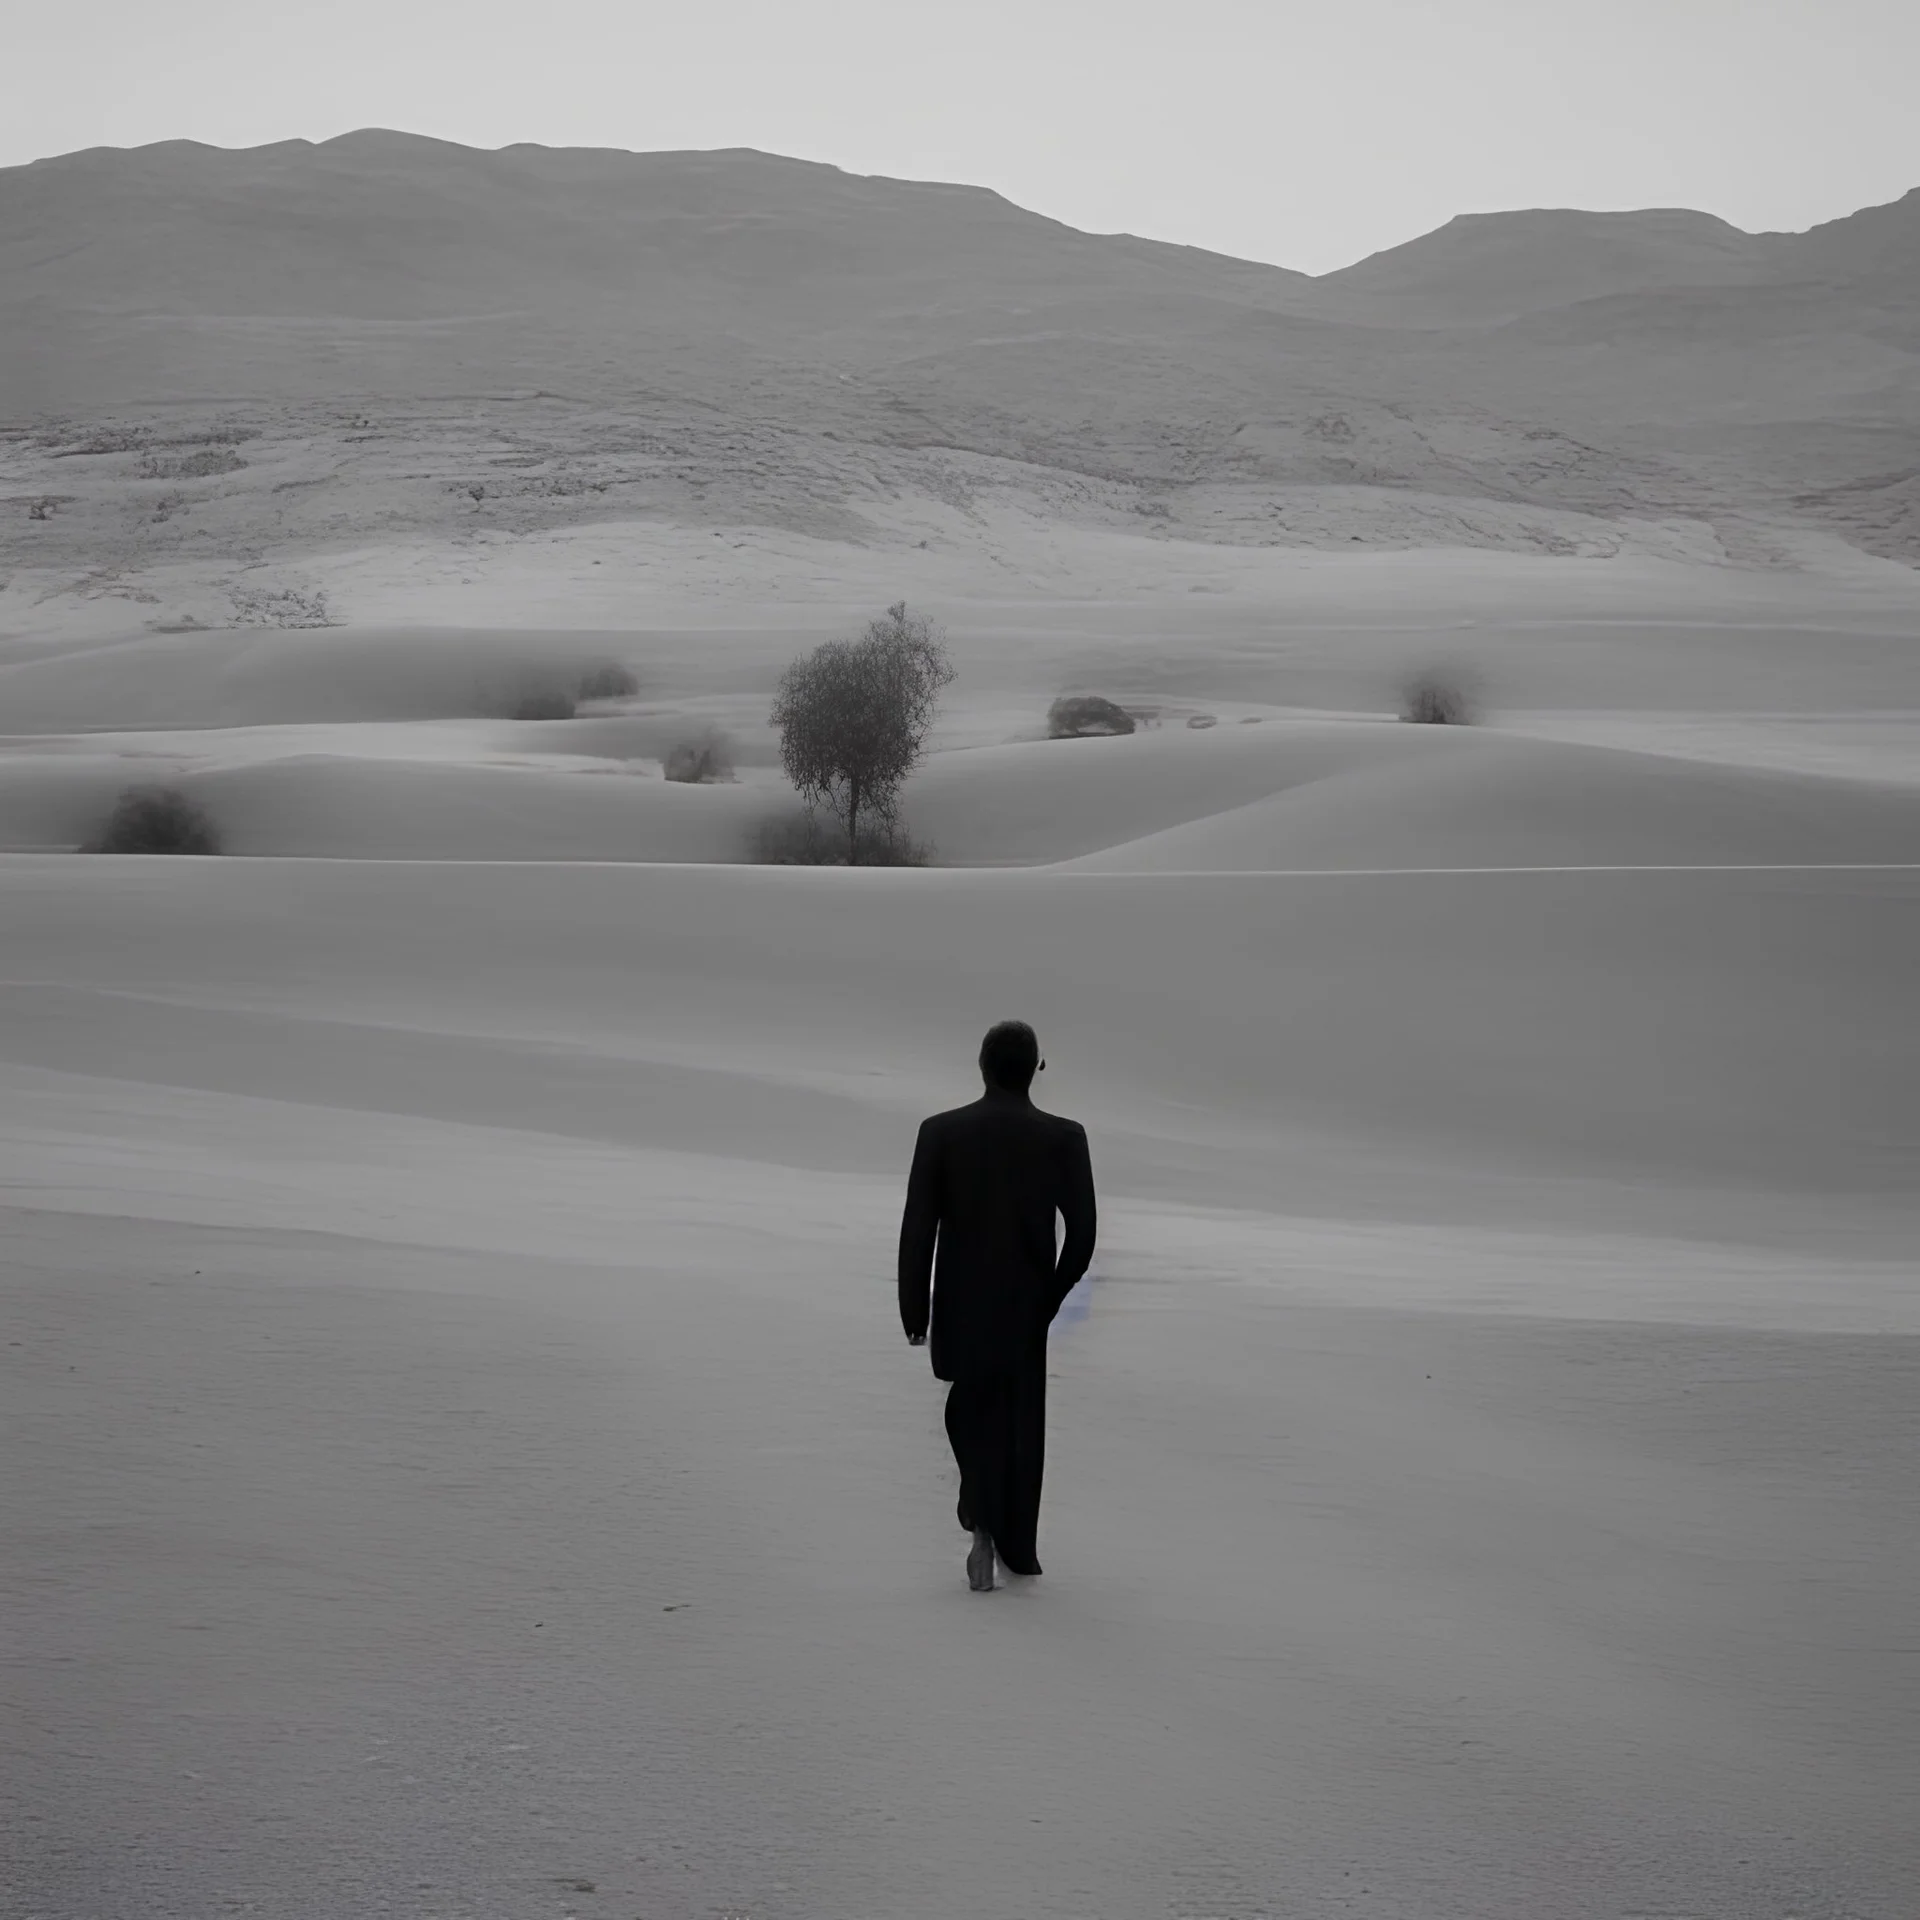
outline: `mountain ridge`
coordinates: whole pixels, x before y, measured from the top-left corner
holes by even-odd
[[[1205,540],[1274,541],[1388,538],[1604,554],[1637,540],[1773,553],[1813,526],[1892,558],[1920,558],[1910,479],[1920,471],[1920,191],[1796,235],[1753,235],[1689,209],[1480,212],[1322,277],[1138,236],[1088,234],[973,185],[895,180],[741,147],[653,154],[520,143],[492,150],[375,128],[234,150],[187,141],[88,150],[0,171],[0,416],[40,423],[13,464],[7,482],[36,554],[60,547],[45,529],[89,434],[63,425],[161,405],[207,413],[309,410],[320,421],[542,392],[623,420],[661,445],[675,513],[717,510],[842,531],[873,475],[969,501],[983,482],[972,466],[898,480],[903,457],[985,463],[1043,514],[1077,499]],[[610,480],[556,426],[546,444],[580,471],[524,487],[524,527],[597,510]],[[173,472],[131,426],[122,465],[93,468],[131,540],[142,478]],[[182,519],[252,482],[182,474]],[[506,498],[508,483],[453,467],[441,490]]]
[[[0,177],[92,163],[189,154],[222,160],[267,155],[326,154],[386,156],[435,154],[450,158],[527,157],[613,161],[686,160],[742,161],[770,165],[800,173],[989,199],[1060,229],[1092,238],[1130,240],[1315,281],[1332,281],[1458,230],[1560,220],[1584,223],[1682,221],[1748,241],[1798,240],[1847,228],[1865,217],[1920,203],[1920,184],[1887,202],[1869,204],[1803,229],[1744,229],[1718,215],[1682,206],[1599,209],[1534,206],[1462,211],[1435,227],[1315,276],[1285,265],[1184,242],[1154,239],[1123,229],[1096,232],[1022,206],[996,189],[975,184],[878,173],[861,173],[835,164],[752,147],[637,149],[515,141],[491,149],[394,128],[365,126],[317,141],[296,137],[236,149],[184,137],[127,147],[102,144],[0,168]]]

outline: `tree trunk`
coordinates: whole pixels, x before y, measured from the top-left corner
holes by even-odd
[[[849,836],[849,866],[858,864],[857,855],[857,831],[860,801],[860,781],[855,777],[849,781],[849,801],[848,814]]]

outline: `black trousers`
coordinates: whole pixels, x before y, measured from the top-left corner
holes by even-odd
[[[960,1472],[961,1486],[957,1514],[962,1528],[988,1530],[1005,1567],[1016,1573],[1038,1576],[1037,1527],[1044,1462],[1046,1366],[1044,1346],[1036,1356],[1008,1372],[958,1378],[951,1384],[945,1411],[946,1427]]]

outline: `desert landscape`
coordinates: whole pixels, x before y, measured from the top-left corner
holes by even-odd
[[[1051,222],[980,189],[865,177],[765,154],[475,148],[372,130],[312,145],[98,149],[0,171],[0,1573],[7,1603],[2,1856],[22,1916],[1031,1916],[1033,1920],[1912,1920],[1920,1730],[1920,447],[1920,192],[1805,233],[1748,233],[1692,212],[1481,214],[1321,277]],[[916,1122],[973,1096],[982,1030],[1031,1019],[1049,1060],[1036,1097],[1087,1124],[1101,1193],[1101,1249],[1053,1330],[1044,1581],[969,1594],[937,1389],[895,1316],[893,1250]],[[783,667],[901,600],[942,627],[956,674],[901,813],[919,865],[795,865],[766,854],[797,809],[769,709]],[[122,793],[161,784],[211,824],[217,857],[93,852]],[[1408,725],[1402,692],[1423,671],[1471,690],[1475,725]],[[1063,695],[1117,703],[1131,733],[1053,738]]]

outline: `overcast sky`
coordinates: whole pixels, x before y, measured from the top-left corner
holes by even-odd
[[[751,146],[874,173],[975,182],[1075,226],[1180,241],[1319,272],[1431,229],[1456,213],[1522,206],[1698,206],[1750,229],[1797,229],[1920,186],[1920,0],[1153,0],[387,0],[0,0],[6,63],[0,165],[88,147],[187,137],[231,147],[384,125],[490,147],[521,141],[650,149]]]

